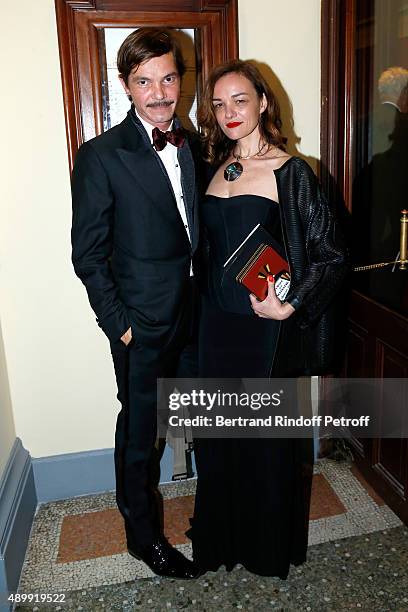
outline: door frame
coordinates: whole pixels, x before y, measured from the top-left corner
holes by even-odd
[[[354,155],[353,129],[354,111],[354,94],[355,80],[354,43],[356,0],[322,0],[321,7],[321,126],[320,148],[321,162],[321,178],[322,186],[330,199],[337,205],[345,205],[350,213],[352,210],[352,179]]]
[[[106,27],[124,27],[133,28],[147,26],[195,29],[201,64],[200,76],[203,84],[212,66],[238,57],[238,0],[157,0],[153,1],[149,0],[55,0],[57,26],[67,138],[69,166],[71,171],[75,155],[80,145],[86,140],[100,134],[103,130],[101,67],[101,48],[98,35],[100,30]]]

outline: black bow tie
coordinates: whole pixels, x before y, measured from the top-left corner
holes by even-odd
[[[153,145],[158,152],[164,149],[168,141],[172,144],[177,147],[183,147],[185,140],[185,134],[183,128],[179,127],[170,131],[162,132],[159,128],[155,127],[152,132]]]

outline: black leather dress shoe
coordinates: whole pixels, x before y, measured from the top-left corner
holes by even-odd
[[[128,546],[128,553],[139,560],[143,560],[155,574],[161,576],[182,579],[191,579],[199,577],[201,573],[194,563],[186,558],[181,552],[174,548],[164,539],[160,538],[151,545],[137,552]]]

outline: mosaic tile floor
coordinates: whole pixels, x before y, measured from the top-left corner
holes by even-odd
[[[66,592],[68,602],[60,607],[64,610],[169,610],[190,609],[201,610],[240,609],[313,610],[350,609],[408,611],[408,531],[381,498],[377,496],[352,465],[324,459],[317,462],[314,472],[309,535],[310,546],[307,563],[299,568],[291,568],[288,580],[255,577],[239,567],[229,574],[222,571],[207,574],[199,580],[185,583],[154,577],[145,565],[129,556],[126,552],[122,520],[116,509],[114,494],[110,493],[45,504],[37,511],[20,584],[20,592]],[[161,486],[166,519],[165,532],[170,541],[187,555],[191,557],[191,546],[184,533],[188,528],[194,499],[195,480]],[[393,605],[385,601],[389,582],[394,584],[392,595],[395,600]],[[368,595],[377,598],[379,607],[366,607]],[[339,590],[346,597],[348,608],[339,608]],[[316,596],[321,602],[321,607],[316,607]],[[296,597],[302,598],[294,608]],[[36,609],[25,606],[17,609]],[[400,566],[401,555],[405,565]]]

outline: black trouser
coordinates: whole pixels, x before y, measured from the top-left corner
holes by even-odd
[[[196,326],[191,323],[175,334],[170,343],[163,349],[145,347],[133,341],[127,348],[121,341],[110,344],[113,358],[118,389],[118,398],[122,405],[117,420],[115,444],[116,497],[118,506],[125,521],[128,544],[135,551],[152,543],[161,532],[157,487],[160,473],[159,464],[164,445],[159,448],[155,447],[157,427],[157,378],[192,377],[197,376],[197,358],[193,330]]]

